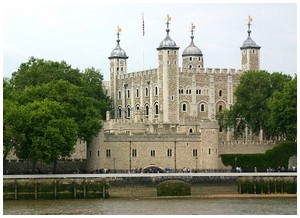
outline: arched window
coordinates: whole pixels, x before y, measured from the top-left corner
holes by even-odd
[[[192,57],[191,58],[190,56],[189,61],[192,61]]]
[[[122,116],[122,110],[120,106],[118,109],[118,118],[121,118]]]
[[[146,86],[145,93],[146,98],[149,94],[148,91],[148,88]]]
[[[222,105],[219,105],[219,111],[222,111]]]
[[[127,90],[127,98],[130,98],[130,90]]]
[[[126,118],[130,119],[131,117],[131,109],[129,105],[127,108],[127,117]]]
[[[189,70],[193,69],[192,68],[192,65],[189,65]]]
[[[140,105],[138,103],[136,106],[136,107],[137,112],[140,108]]]
[[[205,104],[201,104],[200,106],[200,110],[201,112],[205,112]]]
[[[185,112],[186,112],[186,104],[184,102],[182,105],[182,111]]]
[[[159,107],[157,103],[155,105],[155,115],[158,115],[159,111]]]
[[[148,116],[149,116],[149,105],[146,105],[145,108],[145,115]]]

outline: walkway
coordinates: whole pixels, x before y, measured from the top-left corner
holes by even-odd
[[[297,177],[297,173],[295,172],[261,172],[257,173],[147,173],[137,174],[139,173],[131,174],[112,174],[114,173],[108,174],[49,174],[27,175],[3,175],[3,179],[35,179],[58,178],[111,178],[134,177],[175,177],[173,178],[180,177]]]

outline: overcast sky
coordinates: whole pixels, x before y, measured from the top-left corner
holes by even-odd
[[[173,3],[162,1],[154,1],[159,3],[140,4],[136,3],[101,3],[89,0],[77,1],[37,1],[29,0],[23,1],[5,0],[3,12],[3,76],[10,77],[13,72],[17,70],[21,63],[26,62],[32,56],[48,60],[59,61],[64,60],[73,67],[82,70],[92,66],[103,71],[105,81],[109,79],[109,62],[108,57],[116,45],[116,29],[118,25],[122,28],[120,45],[126,52],[129,57],[128,62],[128,72],[139,71],[143,69],[142,58],[142,46],[144,40],[144,69],[157,68],[158,63],[156,49],[165,36],[166,23],[165,19],[168,13],[172,18],[170,26],[170,35],[180,48],[180,55],[190,42],[190,27],[192,22],[196,25],[194,42],[202,50],[204,57],[204,67],[215,68],[235,68],[240,69],[240,47],[247,36],[247,18],[249,14],[253,18],[251,38],[261,47],[261,69],[271,72],[282,72],[286,74],[294,75],[297,70],[297,4],[293,3],[287,4],[233,4]],[[145,35],[143,41],[142,30],[142,13],[144,13]]]

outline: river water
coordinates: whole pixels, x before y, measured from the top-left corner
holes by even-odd
[[[70,215],[74,214],[79,215],[86,215],[90,214],[107,215],[170,215],[174,214],[179,215],[231,215],[235,214],[256,215],[297,215],[297,198],[182,198],[165,199],[153,198],[142,199],[114,198],[109,199],[65,200],[8,200],[3,202],[3,215],[10,215]]]

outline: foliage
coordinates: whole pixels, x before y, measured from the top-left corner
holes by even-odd
[[[102,126],[101,121],[105,115],[106,111],[109,110],[110,100],[103,91],[102,86],[103,76],[99,71],[93,68],[89,68],[82,72],[73,68],[65,62],[46,61],[42,59],[38,59],[31,57],[27,63],[22,63],[17,71],[13,73],[11,80],[3,80],[4,106],[3,121],[4,127],[4,159],[12,149],[15,149],[16,153],[19,158],[28,159],[34,162],[39,161],[46,163],[52,162],[55,164],[57,159],[61,157],[67,157],[73,152],[77,139],[83,139],[89,143],[93,137],[97,135]]]
[[[274,136],[275,132],[273,130],[275,123],[271,124],[269,121],[271,112],[270,104],[269,102],[273,95],[273,93],[280,93],[284,90],[285,84],[292,80],[290,76],[279,73],[275,73],[271,74],[265,71],[249,71],[241,76],[239,85],[237,87],[234,94],[236,99],[235,104],[228,110],[224,110],[218,113],[216,117],[221,127],[225,129],[229,128],[233,128],[235,133],[236,138],[240,137],[246,125],[251,129],[253,133],[258,134],[262,128],[267,136]],[[294,108],[289,111],[294,113]],[[278,114],[274,111],[275,118]],[[293,105],[290,107],[294,107],[294,103]],[[295,114],[291,115],[295,117]],[[275,121],[279,120],[273,119]]]
[[[159,183],[157,186],[157,195],[160,196],[182,196],[191,195],[191,188],[190,184],[187,183],[179,180],[170,180]]]
[[[297,136],[297,76],[294,79],[286,83],[284,87],[283,91],[275,91],[269,101],[270,115],[269,119],[270,127],[274,130],[274,134],[280,135],[289,140],[295,140]]]
[[[289,158],[297,153],[297,146],[296,142],[290,142],[284,141],[279,144],[272,149],[268,150],[264,153],[252,154],[224,154],[220,155],[223,163],[226,166],[230,166],[234,167],[238,166],[247,169],[254,169],[254,167],[261,170],[264,170],[270,167],[275,168],[279,166],[283,166],[287,170]]]

